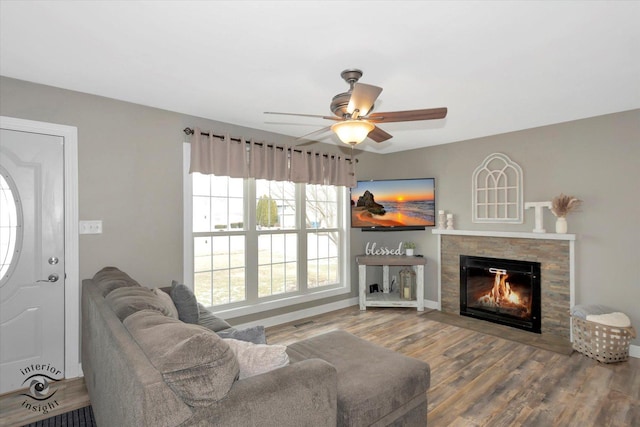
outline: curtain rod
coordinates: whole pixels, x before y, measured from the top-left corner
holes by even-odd
[[[224,140],[226,136],[222,135],[211,134],[207,132],[201,132],[201,136],[210,136]],[[187,127],[182,131],[187,135],[192,135],[196,132],[191,128]],[[295,152],[302,153],[306,152],[301,150],[292,148],[290,147],[289,149]],[[277,149],[283,150],[283,147],[279,147],[274,145],[267,145],[267,147],[271,148],[275,147]],[[230,140],[237,142],[243,141],[239,138],[231,137]],[[321,155],[328,158],[336,155],[332,155],[316,153],[316,155]],[[256,142],[253,144],[261,146],[264,144],[260,142]],[[352,159],[350,158],[344,158],[351,163]],[[250,141],[245,141],[246,144],[250,144]],[[355,162],[358,163],[358,159],[354,159]],[[305,153],[310,154],[309,151]]]

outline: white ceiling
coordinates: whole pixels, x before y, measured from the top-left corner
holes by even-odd
[[[450,112],[445,120],[387,124],[382,127],[395,137],[379,145],[369,139],[358,147],[381,154],[486,136],[616,112],[640,108],[640,2],[582,1],[555,2],[323,1],[157,1],[133,2],[117,1],[0,1],[0,75],[137,103],[238,125],[299,137],[331,123],[321,119],[263,115],[264,110],[329,115],[330,98],[349,89],[339,74],[345,68],[360,68],[365,72],[361,82],[384,87],[375,111],[389,111],[448,106]],[[331,134],[324,141],[338,141]]]

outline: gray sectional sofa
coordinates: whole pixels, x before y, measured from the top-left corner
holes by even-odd
[[[287,363],[274,369],[243,377],[240,373],[243,362],[233,340],[223,339],[209,327],[179,321],[165,297],[155,296],[118,268],[107,267],[82,283],[82,368],[98,426],[238,426],[425,426],[427,413],[427,391],[430,379],[429,365],[375,345],[342,331],[334,331],[292,344],[285,348]]]

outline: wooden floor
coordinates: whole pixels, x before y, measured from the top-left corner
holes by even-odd
[[[343,329],[370,341],[412,357],[427,361],[431,366],[431,387],[428,393],[429,405],[428,426],[563,426],[616,426],[640,426],[640,358],[617,364],[602,364],[576,353],[565,355],[432,320],[414,309],[398,308],[371,308],[362,313],[356,306],[288,324],[267,328],[267,337],[270,344],[288,344],[300,339],[337,329]],[[12,395],[0,396],[0,426],[20,426],[38,419],[21,407],[22,400]],[[64,396],[55,412],[49,412],[49,416],[86,406],[88,399],[82,380],[66,382]]]
[[[429,407],[428,426],[575,426],[579,427],[596,426],[640,426],[640,359],[631,358],[628,362],[605,365],[574,352],[569,356],[439,322],[429,320],[427,315],[417,313],[415,309],[389,308],[370,308],[365,312],[353,307],[291,324],[267,328],[267,335],[269,344],[288,344],[300,339],[336,329],[342,329],[375,343],[429,363],[431,367],[431,386],[428,392]]]
[[[26,390],[3,395],[0,396],[0,426],[5,427],[18,427],[90,405],[89,397],[83,379],[79,379],[65,380],[54,383],[55,393],[52,397],[39,406],[46,408],[46,414],[43,410],[33,411],[24,405],[31,404],[35,406],[33,400],[22,395]],[[53,406],[53,410],[48,408]]]

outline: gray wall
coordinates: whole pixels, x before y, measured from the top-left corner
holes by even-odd
[[[437,208],[454,213],[456,229],[476,230],[531,231],[534,227],[534,211],[525,209],[525,222],[519,225],[473,224],[471,218],[471,184],[473,171],[488,155],[497,152],[506,154],[523,168],[524,201],[546,201],[561,193],[577,196],[584,201],[580,210],[568,215],[569,233],[576,234],[576,304],[604,304],[629,314],[636,329],[640,330],[640,287],[637,270],[640,264],[640,161],[640,110],[625,112],[489,137],[386,155],[384,161],[361,166],[359,179],[436,177]],[[428,300],[437,301],[437,238],[428,230],[417,232],[352,232],[352,256],[362,252],[368,240],[394,248],[402,240],[417,241],[418,251],[427,257],[425,295]],[[555,217],[547,210],[544,215],[544,226],[550,233],[554,231]]]
[[[569,232],[577,234],[577,303],[598,303],[610,305],[629,314],[636,328],[640,330],[640,289],[633,268],[640,265],[638,246],[640,242],[640,204],[636,188],[640,180],[640,110],[627,112],[490,137],[386,155],[358,153],[358,179],[436,177],[437,208],[453,212],[457,229],[528,231],[533,230],[533,210],[525,211],[525,223],[521,225],[487,225],[471,223],[471,173],[487,155],[496,152],[505,153],[522,167],[524,174],[524,201],[547,201],[562,192],[580,197],[585,201],[581,210],[568,216]],[[77,126],[79,134],[79,219],[103,219],[103,235],[80,235],[80,278],[90,277],[105,264],[118,266],[146,285],[158,287],[183,276],[182,259],[182,154],[183,128],[197,126],[244,137],[291,143],[291,138],[204,119],[71,91],[0,77],[0,115]],[[363,251],[367,240],[394,247],[402,240],[414,240],[428,261],[426,272],[426,299],[435,301],[437,297],[436,239],[429,230],[416,232],[351,232],[351,260]],[[243,322],[338,300],[357,295],[357,269],[352,261],[352,292],[350,296],[337,297],[234,320]],[[544,224],[548,231],[554,229],[554,217],[547,211]],[[326,151],[335,151],[341,147],[323,146]]]
[[[117,266],[146,286],[164,286],[170,284],[172,279],[182,280],[183,274],[183,243],[182,142],[187,138],[182,131],[186,126],[213,130],[217,133],[269,141],[292,144],[293,138],[101,97],[27,82],[0,76],[0,115],[31,120],[74,126],[78,128],[79,219],[84,220],[99,219],[103,221],[103,235],[80,235],[80,278],[90,278],[101,268],[108,265]],[[253,321],[263,316],[274,315],[348,298],[354,295],[334,297],[273,312],[233,319],[234,323]],[[325,152],[349,152],[349,147],[317,144]],[[361,165],[371,155],[361,153]]]

